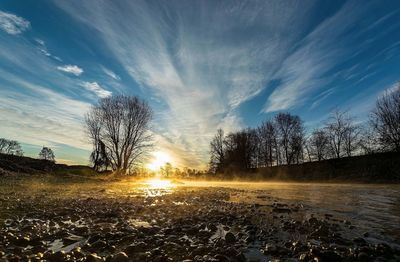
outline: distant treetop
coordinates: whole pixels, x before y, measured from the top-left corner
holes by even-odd
[[[55,162],[55,157],[54,153],[51,148],[47,147],[43,147],[41,151],[39,153],[39,159],[47,160],[48,161]]]
[[[5,139],[6,138],[0,138],[0,153],[12,155],[23,156],[23,151],[18,141]]]

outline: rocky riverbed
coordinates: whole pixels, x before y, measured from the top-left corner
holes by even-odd
[[[330,212],[314,212],[313,207],[299,201],[287,201],[258,189],[247,194],[247,190],[222,187],[197,187],[169,184],[151,184],[120,181],[107,182],[103,181],[61,181],[46,177],[35,180],[14,179],[2,177],[0,183],[0,261],[11,261],[205,261],[400,261],[400,250],[396,243],[373,240],[369,237],[376,232],[362,232],[350,221],[334,215]],[[239,201],[247,196],[247,201]]]

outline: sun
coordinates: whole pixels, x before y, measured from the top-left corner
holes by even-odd
[[[165,165],[166,163],[171,162],[171,158],[167,153],[159,151],[157,151],[153,153],[153,157],[151,160],[149,164],[147,164],[147,168],[151,170],[152,171],[158,171],[161,167]]]

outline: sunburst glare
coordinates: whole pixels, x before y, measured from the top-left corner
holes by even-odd
[[[167,153],[159,151],[157,151],[153,153],[153,156],[150,162],[150,163],[147,164],[147,168],[151,170],[152,171],[156,171],[160,170],[160,168],[166,164],[166,163],[171,162],[171,158]]]

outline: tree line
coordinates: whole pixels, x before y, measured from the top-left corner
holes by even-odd
[[[23,151],[21,146],[19,142],[14,140],[4,139],[6,138],[0,138],[0,153],[5,154],[20,156],[23,156]]]
[[[0,154],[4,154],[11,155],[19,156],[23,157],[24,153],[20,144],[18,141],[2,138],[0,138]],[[52,149],[48,147],[42,147],[38,155],[38,158],[44,160],[55,162],[55,155]]]
[[[234,171],[241,171],[254,168],[296,164],[335,158],[348,157],[355,155],[368,154],[378,152],[393,151],[400,152],[400,84],[396,88],[387,91],[377,99],[375,107],[370,114],[367,124],[360,124],[356,122],[354,117],[350,116],[347,112],[336,109],[327,120],[323,122],[321,127],[316,128],[309,133],[306,132],[303,122],[299,116],[283,112],[277,114],[272,118],[264,121],[257,128],[249,128],[225,135],[223,130],[219,129],[210,143],[210,160],[209,167],[211,173],[228,173]]]

